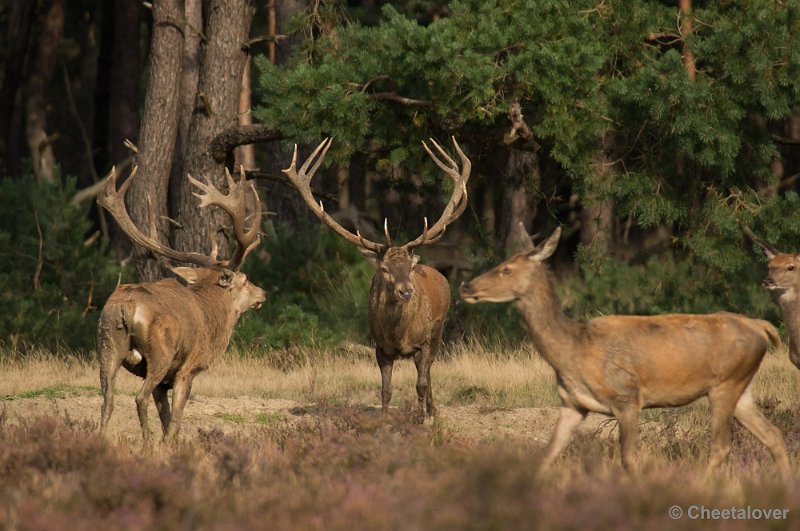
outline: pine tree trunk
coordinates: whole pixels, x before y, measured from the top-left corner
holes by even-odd
[[[189,140],[185,157],[184,172],[199,178],[206,176],[221,190],[225,190],[224,165],[215,161],[209,151],[211,140],[224,130],[237,125],[237,110],[243,70],[247,55],[242,48],[247,39],[254,12],[253,3],[248,0],[212,0],[207,10],[205,33],[207,39],[201,47],[198,99],[189,129]],[[218,228],[231,226],[227,215],[215,208],[198,211],[197,201],[187,183],[183,182],[180,187],[176,216],[178,227],[175,232],[175,248],[184,251],[208,251],[210,247],[208,231],[209,223]],[[221,257],[225,257],[228,250],[227,238],[221,234],[217,236]]]
[[[157,224],[157,234],[150,235],[167,244],[169,231],[164,219],[167,215],[167,192],[177,130],[182,58],[183,54],[183,26],[184,16],[182,0],[157,0],[153,5],[153,33],[148,65],[149,74],[145,105],[140,132],[138,164],[139,172],[129,191],[128,205],[131,218],[146,233],[148,229],[148,206],[153,209]],[[150,253],[134,245],[134,252],[137,269],[141,281],[149,281],[162,277],[164,272],[160,262],[151,257]]]
[[[34,173],[38,181],[51,182],[55,179],[55,156],[47,134],[47,96],[50,92],[49,86],[52,82],[58,56],[58,48],[63,34],[65,15],[65,0],[53,0],[43,23],[35,67],[29,82],[26,105],[26,136],[31,156]]]
[[[507,213],[507,222],[504,240],[504,247],[509,253],[519,248],[518,233],[516,228],[521,221],[528,232],[530,230],[536,210],[530,199],[530,190],[539,187],[541,179],[541,172],[538,162],[538,156],[536,151],[526,151],[511,149],[509,155],[507,172],[511,179],[512,185],[505,188],[503,200],[504,209]]]

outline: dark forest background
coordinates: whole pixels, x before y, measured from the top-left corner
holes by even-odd
[[[415,238],[422,230],[422,218],[437,219],[450,192],[447,180],[422,151],[421,141],[432,137],[446,147],[454,135],[473,162],[468,209],[439,243],[421,249],[422,259],[444,271],[454,286],[513,252],[517,222],[544,236],[560,225],[565,233],[553,262],[565,308],[576,319],[606,313],[639,313],[735,311],[779,321],[775,303],[759,285],[766,267],[743,232],[745,226],[784,250],[800,250],[800,1],[564,0],[458,1],[142,0],[0,0],[0,272],[0,341],[13,349],[34,345],[92,349],[98,312],[118,281],[151,280],[165,275],[165,264],[134,248],[95,203],[100,184],[113,166],[125,177],[135,164],[140,171],[128,194],[130,215],[144,228],[152,207],[159,239],[177,249],[208,252],[211,237],[227,242],[226,230],[208,235],[208,221],[227,222],[220,214],[198,210],[185,175],[205,175],[221,186],[225,168],[243,167],[257,183],[265,210],[264,243],[245,264],[249,276],[271,294],[265,308],[247,315],[236,331],[236,342],[253,350],[366,341],[366,296],[372,269],[351,246],[320,225],[282,175],[297,142],[303,159],[327,135],[335,142],[313,186],[327,208],[344,226],[380,240],[385,217],[394,239]],[[510,305],[467,308],[454,300],[447,336],[511,342],[524,336]]]

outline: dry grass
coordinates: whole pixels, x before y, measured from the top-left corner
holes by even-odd
[[[161,447],[151,456],[142,456],[138,437],[110,439],[97,436],[96,425],[54,416],[13,423],[0,414],[0,528],[31,529],[115,528],[119,529],[262,528],[266,521],[278,528],[326,529],[353,528],[373,529],[504,528],[522,526],[547,529],[619,528],[691,528],[724,525],[727,530],[800,526],[800,487],[788,493],[775,481],[774,467],[766,450],[749,434],[737,426],[731,463],[712,479],[702,473],[708,457],[708,410],[704,401],[687,408],[644,413],[640,471],[629,476],[620,469],[616,439],[584,432],[576,437],[552,472],[540,479],[535,476],[542,443],[526,436],[515,439],[478,439],[459,429],[455,415],[421,428],[407,414],[415,399],[413,362],[397,363],[393,403],[401,405],[387,420],[362,406],[378,404],[379,373],[372,358],[310,351],[290,356],[305,360],[290,371],[278,371],[274,353],[260,357],[229,354],[197,378],[193,393],[204,398],[264,397],[321,404],[299,421],[274,420],[255,428],[227,434],[211,429],[187,436],[175,447]],[[509,352],[473,344],[453,345],[433,367],[436,401],[448,406],[474,405],[474,416],[504,408],[537,408],[557,405],[553,372],[527,345]],[[97,365],[82,358],[35,353],[20,361],[0,357],[0,396],[21,397],[44,390],[98,387]],[[753,384],[756,398],[784,434],[794,462],[800,452],[800,372],[789,363],[786,350],[769,353]],[[790,522],[670,520],[665,511],[671,506],[789,508]],[[140,380],[121,372],[117,386],[120,393],[134,394]]]

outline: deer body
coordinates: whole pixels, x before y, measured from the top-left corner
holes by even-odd
[[[619,423],[622,460],[627,469],[631,467],[637,442],[639,417],[642,408],[682,406],[706,395],[709,399],[712,412],[712,452],[709,468],[713,470],[727,458],[731,449],[731,425],[733,416],[769,448],[784,480],[788,481],[790,472],[787,452],[780,432],[758,409],[749,391],[749,385],[771,342],[779,344],[777,332],[769,322],[726,312],[704,315],[678,314],[651,316],[604,316],[585,321],[572,320],[563,315],[544,261],[555,249],[559,235],[558,230],[538,248],[529,242],[526,250],[462,286],[460,291],[463,299],[468,303],[515,301],[525,320],[536,349],[556,372],[558,393],[562,402],[560,416],[544,457],[543,466],[548,466],[566,446],[574,430],[589,411],[615,416]]]
[[[422,419],[435,414],[432,396],[430,369],[438,351],[450,300],[449,283],[439,272],[428,266],[418,264],[418,258],[413,251],[417,247],[437,241],[444,233],[445,227],[459,217],[468,204],[466,186],[472,165],[453,138],[453,142],[462,164],[460,172],[455,161],[433,140],[433,144],[448,164],[438,159],[423,141],[423,146],[438,167],[453,179],[454,187],[451,197],[441,217],[429,230],[426,217],[422,236],[401,246],[393,245],[385,222],[384,227],[386,243],[380,244],[364,239],[359,232],[354,234],[345,229],[323,210],[322,203],[317,204],[311,191],[310,182],[330,147],[330,139],[325,139],[298,171],[296,146],[291,166],[284,171],[298,190],[313,213],[340,236],[360,248],[363,255],[375,265],[376,271],[370,286],[368,319],[372,337],[376,344],[376,358],[382,377],[381,397],[382,411],[387,412],[392,392],[391,382],[394,360],[413,356],[418,374],[416,387],[419,413]]]
[[[96,338],[103,403],[101,410],[101,431],[105,431],[114,408],[114,386],[118,370],[121,366],[145,380],[136,396],[137,411],[146,449],[152,445],[148,421],[148,401],[151,394],[156,404],[165,439],[174,438],[179,432],[183,410],[190,393],[194,376],[208,368],[211,361],[226,350],[238,318],[250,308],[258,308],[266,298],[266,292],[248,281],[246,275],[238,271],[241,261],[257,243],[261,214],[256,194],[256,214],[249,230],[244,229],[244,182],[235,183],[229,176],[230,193],[225,197],[211,186],[192,180],[194,185],[207,193],[201,197],[201,206],[211,204],[224,208],[232,217],[239,246],[230,260],[222,261],[216,259],[216,251],[210,256],[175,251],[140,232],[130,219],[124,207],[125,192],[133,179],[133,174],[116,192],[116,177],[113,172],[98,202],[115,217],[121,227],[135,243],[165,257],[197,264],[197,268],[175,267],[171,270],[184,280],[185,284],[170,278],[147,283],[121,285],[111,294],[100,316]],[[172,408],[166,394],[172,388]]]

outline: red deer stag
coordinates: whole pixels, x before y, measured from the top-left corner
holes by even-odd
[[[778,300],[789,335],[789,355],[791,362],[800,369],[800,302],[797,298],[800,294],[800,256],[796,254],[782,253],[767,243],[754,237],[755,243],[759,246],[768,261],[768,275],[761,284],[767,289],[778,293]]]
[[[419,237],[401,246],[392,244],[385,221],[384,228],[386,243],[377,243],[367,240],[358,232],[354,234],[345,229],[324,211],[322,204],[315,201],[311,191],[310,182],[323,160],[331,144],[329,137],[321,143],[297,172],[297,146],[291,164],[285,172],[314,214],[336,233],[359,248],[364,256],[377,267],[370,286],[368,319],[372,337],[376,344],[376,357],[382,379],[381,397],[382,411],[387,412],[392,393],[391,381],[394,360],[413,356],[418,374],[416,387],[420,420],[435,416],[431,386],[430,369],[440,346],[443,326],[450,305],[450,292],[447,280],[434,268],[419,263],[413,249],[438,241],[444,233],[446,226],[456,220],[467,206],[467,183],[471,169],[471,163],[453,137],[453,143],[461,161],[461,168],[435,141],[430,140],[448,164],[443,163],[423,141],[423,147],[432,159],[454,182],[452,195],[439,220],[430,229],[425,217],[423,232]]]
[[[216,244],[212,234],[212,253],[208,256],[200,253],[175,251],[153,238],[155,222],[150,216],[150,237],[141,232],[129,217],[125,207],[125,195],[135,175],[136,168],[117,192],[116,174],[113,170],[98,201],[109,212],[134,243],[171,260],[195,264],[199,268],[175,267],[171,270],[184,279],[188,286],[170,278],[147,283],[121,285],[112,293],[102,311],[97,329],[97,345],[103,401],[101,412],[101,431],[105,431],[114,406],[114,383],[120,365],[145,380],[136,397],[137,410],[146,448],[151,446],[151,436],[148,424],[147,401],[152,394],[161,420],[165,441],[178,435],[183,410],[191,389],[194,376],[208,367],[209,363],[226,349],[238,318],[250,308],[258,308],[265,299],[265,291],[251,283],[238,268],[247,255],[259,242],[261,208],[255,188],[245,183],[244,176],[236,183],[226,171],[229,193],[223,196],[211,183],[204,184],[189,176],[189,181],[203,193],[195,193],[202,207],[213,205],[223,209],[231,216],[238,246],[229,260],[218,260]],[[247,230],[245,200],[246,190],[251,190],[255,200],[255,210]],[[168,389],[173,389],[171,412],[167,394]]]
[[[562,402],[559,418],[543,459],[543,469],[550,465],[566,446],[574,429],[590,411],[614,416],[618,420],[622,462],[627,470],[632,466],[637,444],[639,415],[643,408],[682,406],[706,395],[711,408],[712,447],[708,471],[714,471],[727,457],[731,450],[732,416],[769,448],[784,482],[790,479],[789,459],[781,433],[759,410],[751,394],[749,385],[771,342],[779,345],[778,333],[770,323],[727,312],[702,315],[680,314],[652,316],[604,316],[585,321],[570,320],[562,311],[545,261],[555,251],[560,235],[560,228],[537,247],[520,223],[524,250],[487,272],[461,286],[460,295],[467,303],[515,301],[526,322],[535,347],[556,372],[558,393]]]

